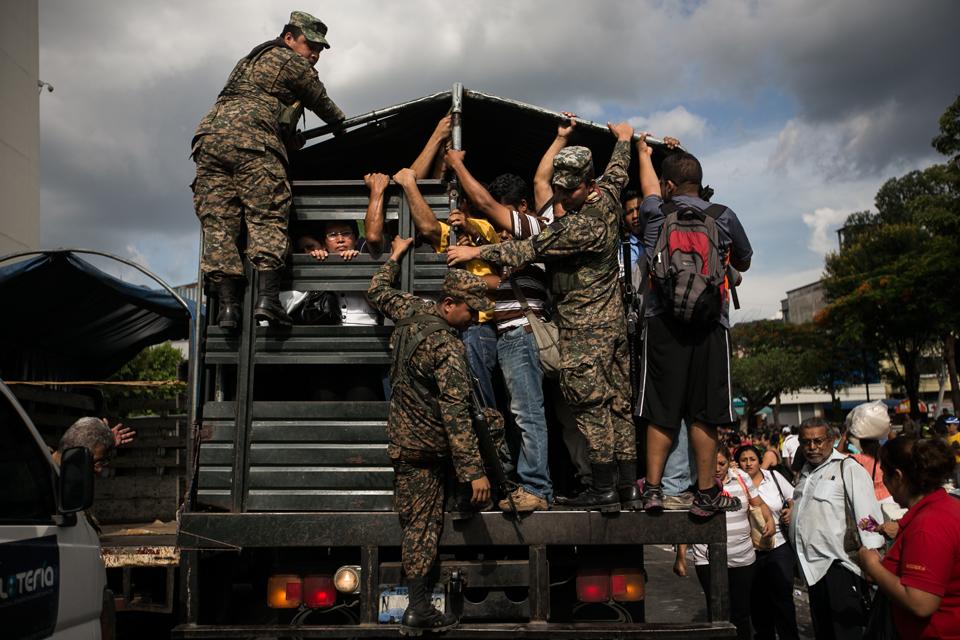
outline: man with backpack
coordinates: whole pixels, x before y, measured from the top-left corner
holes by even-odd
[[[730,383],[729,288],[728,266],[742,272],[749,268],[752,255],[751,245],[734,211],[702,200],[702,169],[696,157],[683,151],[666,156],[658,179],[644,133],[637,144],[642,196],[641,219],[645,220],[644,243],[652,283],[645,295],[644,347],[637,413],[647,425],[647,474],[643,489],[643,509],[650,511],[663,510],[662,474],[671,444],[684,420],[688,426],[698,477],[691,513],[702,518],[739,508],[738,500],[723,495],[713,480],[716,457],[718,426],[735,422]]]

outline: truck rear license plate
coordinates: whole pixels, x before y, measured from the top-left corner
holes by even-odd
[[[379,624],[399,624],[402,620],[403,614],[408,604],[408,588],[404,586],[392,586],[381,589],[379,613]],[[434,588],[431,598],[432,605],[441,612],[445,612],[445,593],[443,588],[439,585]]]

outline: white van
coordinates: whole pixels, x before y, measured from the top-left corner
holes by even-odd
[[[6,385],[0,381],[0,637],[15,639],[95,640],[112,634],[111,606],[103,606],[107,598],[105,571],[97,533],[81,512],[92,504],[94,479],[92,455],[85,447],[64,451],[59,470],[32,423]]]

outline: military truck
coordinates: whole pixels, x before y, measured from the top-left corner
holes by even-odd
[[[400,527],[392,505],[392,469],[386,450],[387,401],[314,400],[313,388],[361,368],[378,377],[389,363],[389,326],[295,326],[287,330],[257,326],[251,315],[257,275],[248,265],[243,324],[237,333],[212,325],[217,300],[209,301],[206,325],[197,328],[193,438],[189,441],[190,491],[180,519],[182,623],[173,631],[178,638],[289,637],[395,637],[406,600],[399,553]],[[461,637],[726,637],[735,632],[727,617],[725,529],[723,516],[694,524],[686,512],[610,514],[550,511],[515,518],[499,512],[485,512],[463,521],[446,516],[440,545],[439,578],[434,604],[460,612],[461,625],[447,635]],[[453,113],[453,146],[466,150],[470,169],[483,180],[506,171],[530,177],[553,136],[561,114],[453,85],[452,89],[346,120],[345,132],[306,147],[292,158],[293,225],[333,220],[362,221],[369,197],[361,177],[372,170],[392,174],[412,161],[440,117]],[[711,604],[708,622],[683,624],[648,623],[644,602],[643,544],[708,543],[711,557]],[[385,257],[362,255],[348,262],[332,256],[320,263],[309,255],[294,254],[287,268],[286,290],[363,292]],[[443,255],[414,251],[402,262],[401,289],[421,295],[437,294],[447,267]],[[392,185],[387,194],[386,217],[394,232],[408,238],[415,232],[403,191]],[[586,122],[579,125],[576,143],[591,147],[602,170],[614,145],[607,128]],[[419,184],[429,204],[443,219],[457,201],[457,185],[453,181],[427,180]],[[331,131],[323,127],[304,133],[312,140]]]

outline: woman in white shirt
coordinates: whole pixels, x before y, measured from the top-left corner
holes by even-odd
[[[759,450],[750,444],[737,449],[734,456],[741,470],[749,476],[749,480],[771,512],[776,527],[771,549],[757,550],[751,598],[752,619],[756,640],[796,640],[798,636],[795,607],[793,597],[793,578],[796,559],[782,531],[781,519],[793,506],[793,487],[779,472],[762,468],[762,460]]]
[[[751,640],[751,591],[756,557],[751,539],[747,505],[761,507],[767,524],[764,532],[766,536],[774,535],[775,529],[772,515],[747,474],[738,469],[731,468],[729,454],[724,446],[717,451],[716,479],[726,494],[740,500],[740,509],[726,513],[727,544],[727,558],[731,622],[737,627],[737,637],[742,640]],[[696,544],[691,546],[691,555],[694,561],[697,576],[709,604],[709,561],[707,545]],[[686,545],[678,545],[674,572],[681,577],[686,575]]]

